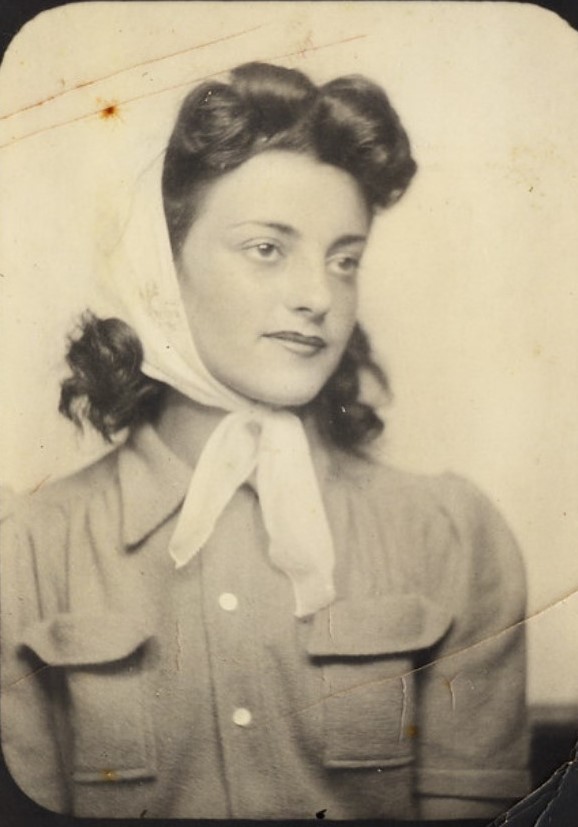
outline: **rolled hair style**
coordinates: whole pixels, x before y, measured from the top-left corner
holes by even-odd
[[[309,155],[319,161],[343,169],[356,179],[371,210],[387,207],[396,202],[405,191],[416,169],[406,134],[383,89],[362,76],[346,76],[317,87],[301,72],[261,63],[248,63],[233,70],[230,83],[211,81],[201,84],[185,98],[167,148],[163,173],[163,199],[173,254],[178,257],[185,237],[195,217],[195,208],[202,204],[201,192],[204,185],[239,166],[261,152],[276,149]]]
[[[202,205],[204,189],[212,182],[261,152],[275,149],[296,152],[344,170],[355,178],[372,213],[395,203],[406,190],[416,170],[407,136],[383,89],[362,76],[344,76],[317,87],[300,71],[259,63],[247,63],[233,70],[228,83],[216,80],[200,84],[184,99],[166,151],[162,181],[164,210],[174,259],[178,259],[188,231]],[[163,385],[141,373],[142,347],[133,329],[119,319],[99,319],[89,314],[84,317],[79,335],[70,339],[67,360],[73,375],[62,383],[60,411],[78,424],[87,419],[108,441],[119,430],[153,418],[160,405]],[[314,416],[322,436],[342,448],[354,450],[383,431],[383,423],[371,406],[359,400],[361,374],[368,371],[388,393],[387,377],[372,358],[368,338],[357,324],[338,367],[315,399],[306,406]]]

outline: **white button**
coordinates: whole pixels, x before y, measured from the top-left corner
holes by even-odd
[[[233,611],[237,609],[238,603],[238,599],[234,594],[230,593],[222,593],[218,599],[219,604],[222,609],[226,611]]]
[[[251,723],[252,717],[251,713],[248,709],[244,708],[236,708],[233,714],[233,722],[237,725],[242,727],[246,727]]]

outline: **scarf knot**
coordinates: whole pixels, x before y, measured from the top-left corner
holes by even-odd
[[[198,461],[169,549],[177,568],[185,566],[209,540],[217,521],[238,489],[256,472],[256,490],[259,497],[264,524],[270,541],[269,554],[272,563],[287,575],[293,587],[298,618],[310,614],[325,606],[334,599],[333,575],[334,559],[333,544],[306,436],[300,419],[291,412],[252,408],[230,413],[224,417],[209,438]]]

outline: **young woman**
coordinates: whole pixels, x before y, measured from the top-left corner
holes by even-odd
[[[160,171],[153,167],[144,178],[120,240],[114,291],[120,297],[118,319],[87,315],[67,354],[72,374],[62,387],[61,410],[75,421],[92,423],[107,439],[124,431],[126,440],[103,460],[19,503],[7,522],[2,561],[3,751],[14,778],[30,796],[48,808],[83,816],[309,819],[322,809],[328,818],[490,818],[526,792],[524,708],[524,579],[518,551],[500,516],[470,484],[451,475],[421,478],[375,463],[366,449],[383,424],[359,391],[364,374],[386,386],[356,319],[356,277],[375,212],[400,198],[415,171],[406,134],[383,92],[364,77],[342,77],[318,88],[299,72],[252,63],[233,71],[228,82],[210,81],[193,90],[183,104]]]

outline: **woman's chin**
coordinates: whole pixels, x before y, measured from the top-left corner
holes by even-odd
[[[265,389],[250,387],[233,389],[249,400],[275,408],[301,408],[313,401],[320,391],[324,384],[315,383],[310,385],[305,386],[302,384],[298,387],[285,384],[278,387],[271,385]]]
[[[273,408],[282,409],[297,409],[302,408],[309,404],[317,395],[319,390],[306,394],[280,394],[268,396],[267,398],[253,398],[254,401],[264,404]]]

